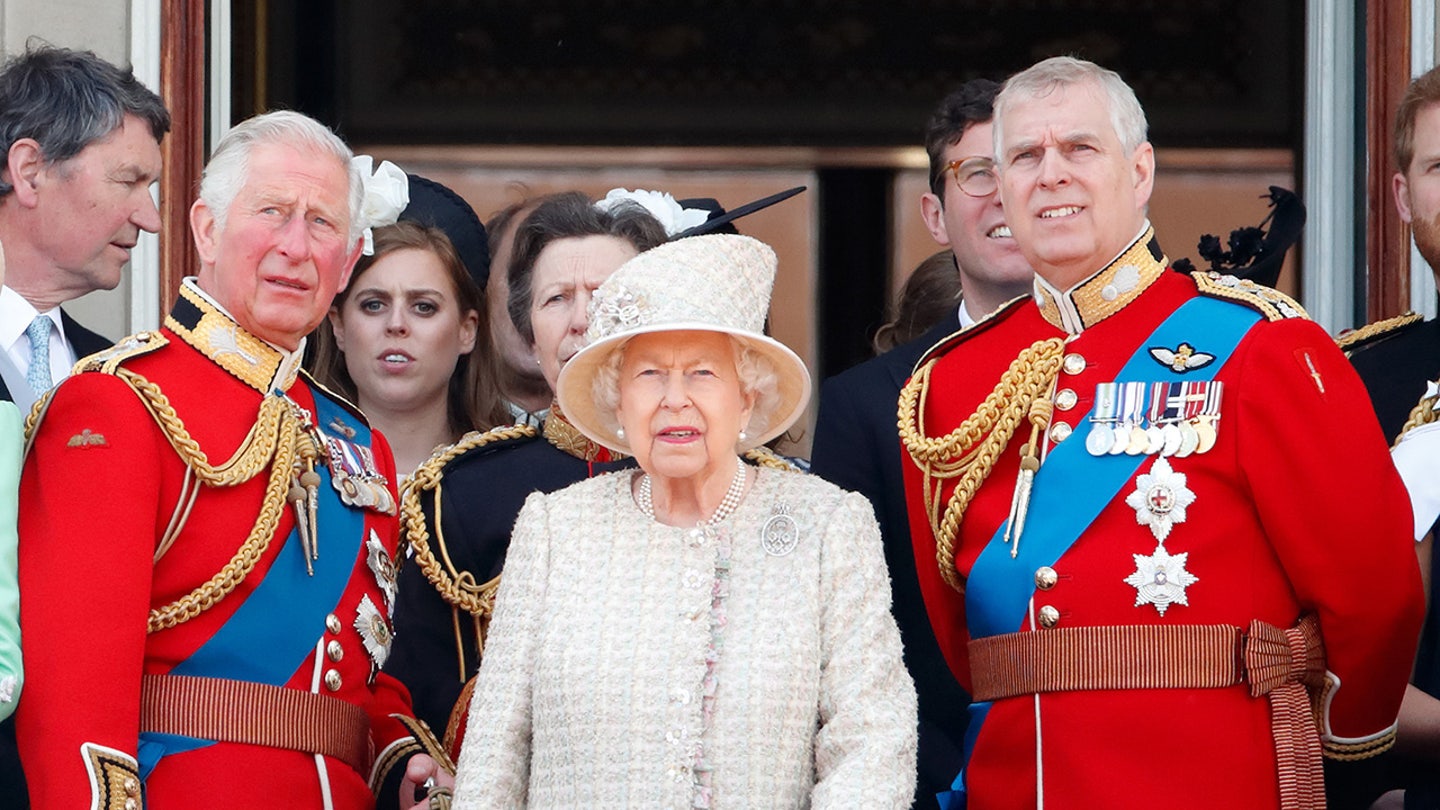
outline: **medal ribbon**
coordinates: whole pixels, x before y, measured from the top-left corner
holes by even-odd
[[[324,626],[325,616],[335,608],[349,583],[366,536],[364,511],[346,506],[329,483],[330,467],[321,465],[317,522],[324,528],[324,551],[314,563],[314,576],[307,575],[303,549],[297,531],[292,527],[275,559],[259,583],[230,618],[202,646],[172,669],[169,674],[236,679],[283,687],[312,652]],[[144,733],[140,735],[138,755],[142,778],[166,755],[205,747],[214,741],[166,734]],[[313,388],[317,424],[326,424],[331,417],[345,413]],[[370,441],[369,430],[358,426],[356,441]]]
[[[1035,587],[1034,572],[1059,560],[1133,477],[1147,455],[1091,455],[1080,442],[1069,441],[1052,448],[1035,477],[1028,519],[1017,556],[1012,558],[1009,545],[1003,542],[1008,522],[1002,523],[977,559],[967,579],[965,595],[967,626],[972,639],[1022,630]],[[1241,340],[1261,318],[1258,312],[1233,302],[1200,296],[1189,300],[1163,321],[1116,375],[1117,380],[1140,381],[1142,399],[1145,379],[1153,379],[1156,366],[1146,346],[1178,344],[1204,333],[1208,349],[1218,358],[1200,369],[1185,371],[1186,379],[1211,380],[1228,361]],[[950,791],[936,795],[943,808],[963,808],[965,791],[963,762],[967,764],[991,703],[978,701],[967,708],[970,715],[961,770]],[[1170,396],[1165,397],[1167,416],[1181,389],[1178,373],[1166,366]],[[1101,408],[1103,383],[1097,387],[1096,406],[1087,416],[1092,422],[1107,421]]]
[[[1001,542],[1006,526],[1002,524],[980,555],[970,573],[965,594],[968,625],[972,639],[1017,631],[1022,627],[1034,589],[1034,571],[1057,561],[1127,484],[1147,456],[1091,456],[1079,442],[1064,442],[1052,448],[1036,476],[1028,522],[1017,556],[1012,559],[1009,547]],[[1116,376],[1117,381],[1149,381],[1158,372],[1180,383],[1180,374],[1156,364],[1145,347],[1193,341],[1196,334],[1205,334],[1206,351],[1216,355],[1217,361],[1185,372],[1186,379],[1212,379],[1224,366],[1245,334],[1261,319],[1259,313],[1247,307],[1217,298],[1195,297],[1177,309],[1144,341]]]

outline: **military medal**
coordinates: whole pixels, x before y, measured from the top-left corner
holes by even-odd
[[[1162,457],[1154,461],[1149,472],[1137,476],[1135,490],[1126,497],[1126,504],[1136,510],[1138,524],[1149,527],[1158,541],[1163,542],[1175,524],[1185,522],[1187,515],[1187,507],[1195,501],[1195,494],[1186,486],[1187,476],[1174,471],[1166,458]]]
[[[327,435],[324,437],[332,484],[346,504],[362,508],[367,508],[387,514],[396,514],[395,503],[387,487],[387,479],[379,472],[369,448],[336,436]]]
[[[383,666],[390,651],[393,635],[385,618],[367,595],[363,595],[358,606],[354,625],[372,662],[371,676]]]
[[[393,617],[394,605],[397,586],[397,572],[393,561],[374,529],[371,529],[366,543],[367,555],[367,564],[375,578],[385,600],[387,616]]]
[[[1116,383],[1117,389],[1117,408],[1115,417],[1112,421],[1110,428],[1112,435],[1112,440],[1107,451],[1108,455],[1119,455],[1124,453],[1129,444],[1130,428],[1125,422],[1125,418],[1128,414],[1130,393],[1128,383]]]
[[[1150,389],[1151,393],[1147,414],[1147,425],[1145,429],[1147,436],[1147,444],[1144,452],[1148,455],[1156,455],[1162,451],[1164,444],[1164,434],[1161,423],[1165,407],[1167,385],[1162,382],[1151,383]]]
[[[1115,441],[1109,451],[1109,455],[1136,454],[1131,450],[1143,405],[1144,383],[1127,382],[1120,384],[1121,420],[1114,426]]]
[[[1213,381],[1205,384],[1203,391],[1205,395],[1201,412],[1194,418],[1193,423],[1199,439],[1195,452],[1201,454],[1208,452],[1215,444],[1217,437],[1217,428],[1223,383],[1219,381]]]
[[[1200,437],[1195,428],[1195,421],[1203,407],[1205,396],[1202,388],[1207,383],[1181,383],[1182,389],[1181,399],[1182,403],[1177,424],[1180,430],[1182,439],[1181,445],[1176,454],[1176,458],[1183,458],[1192,454],[1199,447]]]
[[[1164,615],[1171,604],[1188,605],[1186,590],[1188,586],[1198,582],[1198,578],[1185,569],[1189,552],[1171,555],[1160,542],[1151,555],[1132,554],[1137,569],[1123,580],[1137,589],[1135,605],[1153,604],[1160,615]]]
[[[1086,440],[1087,451],[1094,456],[1106,455],[1114,441],[1114,435],[1110,427],[1116,416],[1118,407],[1117,398],[1116,383],[1108,382],[1096,385],[1095,402],[1090,420],[1092,425]]]

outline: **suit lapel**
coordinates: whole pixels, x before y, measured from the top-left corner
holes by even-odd
[[[928,349],[956,332],[959,328],[958,315],[950,314],[920,337],[896,348],[882,356],[886,359],[886,366],[897,391],[902,388],[911,375],[915,365]]]
[[[66,312],[62,308],[61,315],[64,326],[66,338],[70,344],[77,360],[108,348],[113,345],[113,341],[88,329],[81,325]]]

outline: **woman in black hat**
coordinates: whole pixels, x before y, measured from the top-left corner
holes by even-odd
[[[398,471],[408,475],[438,448],[452,444],[469,431],[486,430],[509,421],[498,387],[483,295],[447,235],[438,228],[403,221],[374,230],[374,255],[362,257],[347,288],[336,298],[328,321],[318,329],[315,364],[318,381],[356,402],[392,445]]]

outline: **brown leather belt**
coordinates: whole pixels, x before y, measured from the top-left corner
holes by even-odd
[[[1068,691],[1176,688],[1223,688],[1248,682],[1250,695],[1269,697],[1282,809],[1324,808],[1321,748],[1307,689],[1324,687],[1324,650],[1317,619],[1307,614],[1294,628],[1282,629],[1254,620],[1245,631],[1230,625],[1127,626],[1061,628],[973,639],[968,646],[975,701],[990,701],[1027,694]]]
[[[243,681],[190,676],[143,675],[141,686],[140,731],[180,735],[212,740],[281,748],[325,755],[343,761],[363,777],[368,775],[373,756],[368,715],[359,707],[339,699],[303,691]]]

